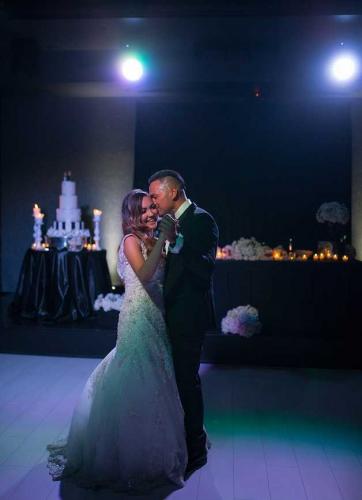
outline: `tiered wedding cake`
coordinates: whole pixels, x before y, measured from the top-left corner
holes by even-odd
[[[81,222],[81,212],[78,206],[78,198],[76,194],[76,183],[71,180],[71,172],[69,171],[64,173],[64,178],[61,185],[61,194],[59,198],[59,208],[56,209],[56,221],[54,221],[53,226],[48,229],[47,234],[48,238],[66,238],[69,240],[74,239],[78,240],[78,244],[80,244],[82,239],[85,240],[91,236],[89,230],[84,228],[84,222]]]

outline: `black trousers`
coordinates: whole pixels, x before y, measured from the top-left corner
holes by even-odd
[[[203,424],[204,420],[204,409],[201,382],[198,372],[199,370],[202,344],[204,335],[200,338],[199,332],[196,336],[191,336],[189,331],[185,336],[178,334],[174,336],[171,331],[170,339],[173,351],[173,356],[176,380],[181,400],[185,414],[185,424],[186,436],[189,459],[191,461],[206,451],[206,435]]]

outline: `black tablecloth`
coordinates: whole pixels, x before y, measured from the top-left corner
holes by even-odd
[[[64,250],[35,251],[30,249],[25,254],[14,299],[10,307],[10,314],[24,318],[40,318],[48,320],[75,320],[89,317],[93,312],[93,304],[98,294],[111,292],[111,281],[106,259],[106,250],[92,251],[71,252]]]
[[[262,335],[279,336],[319,337],[334,338],[361,335],[362,291],[362,262],[334,263],[254,261],[219,261],[216,264],[214,283],[217,324],[219,328],[222,319],[230,308],[250,304],[258,309],[263,328]]]

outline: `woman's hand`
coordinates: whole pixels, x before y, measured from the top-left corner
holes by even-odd
[[[161,220],[158,227],[160,233],[160,237],[164,240],[168,240],[171,244],[175,242],[176,240],[177,233],[176,229],[177,225],[177,220],[173,218],[170,214],[166,214]]]

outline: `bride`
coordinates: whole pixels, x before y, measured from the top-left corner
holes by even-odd
[[[161,221],[159,239],[154,238],[153,232],[156,228],[158,213],[146,192],[136,189],[126,194],[122,206],[122,216],[124,237],[120,245],[117,270],[125,285],[125,293],[119,316],[116,346],[100,363],[89,377],[73,415],[69,433],[66,441],[48,445],[48,467],[54,480],[70,480],[83,487],[108,487],[114,490],[131,493],[146,493],[156,487],[167,485],[184,486],[183,477],[187,462],[187,454],[184,425],[184,415],[175,381],[171,350],[165,327],[162,290],[164,263],[163,247],[169,230],[170,219]]]

